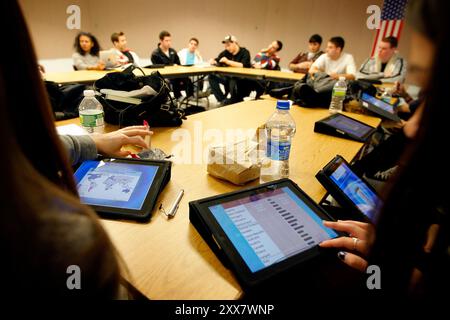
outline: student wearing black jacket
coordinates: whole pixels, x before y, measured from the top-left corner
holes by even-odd
[[[212,92],[220,105],[226,105],[242,101],[244,97],[250,93],[250,87],[247,80],[224,76],[219,76],[213,74],[209,76],[209,81]],[[228,34],[222,42],[225,46],[225,50],[221,52],[217,58],[210,60],[210,64],[223,67],[251,68],[251,60],[250,53],[245,47],[240,47],[235,36]],[[225,92],[224,94],[220,88],[220,84],[225,85]],[[231,98],[227,99],[228,92],[231,93]]]
[[[151,56],[151,60],[153,64],[160,64],[169,66],[172,65],[181,65],[179,57],[176,51],[171,46],[171,34],[167,31],[161,31],[159,35],[160,40],[158,45],[156,49],[152,52]],[[173,87],[174,94],[177,99],[181,97],[181,91],[183,88],[186,92],[187,97],[191,97],[193,94],[193,85],[189,78],[170,79],[170,81]]]

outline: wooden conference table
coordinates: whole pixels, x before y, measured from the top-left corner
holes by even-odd
[[[162,68],[143,68],[142,70],[148,75],[155,71],[159,71],[165,78],[174,78],[188,76],[201,76],[215,73],[246,78],[263,79],[275,81],[297,81],[303,78],[304,74],[281,71],[247,68],[218,67],[212,66],[204,66],[206,67],[194,66],[189,67],[183,66],[169,66]],[[72,83],[92,83],[101,78],[109,72],[113,72],[115,71],[91,71],[84,70],[80,71],[58,72],[46,73],[45,80],[63,84]],[[136,75],[140,74],[139,70],[134,70]]]
[[[266,121],[275,109],[275,101],[260,100],[244,102],[190,116],[180,128],[153,128],[152,146],[163,149],[167,153],[183,154],[186,163],[173,163],[171,180],[158,200],[165,208],[170,207],[180,189],[185,189],[185,194],[174,219],[168,220],[156,208],[149,223],[137,223],[122,221],[101,220],[103,225],[129,268],[132,278],[132,282],[143,294],[152,299],[236,299],[242,296],[242,290],[230,271],[224,267],[189,221],[188,201],[236,190],[242,188],[209,176],[206,171],[206,164],[201,158],[207,149],[207,145],[213,142],[209,138],[219,135],[232,135],[233,129],[254,130]],[[314,122],[329,115],[327,109],[308,109],[292,106],[291,113],[297,124],[297,132],[293,140],[290,162],[290,178],[317,202],[325,195],[325,190],[315,178],[315,173],[338,153],[348,160],[352,159],[362,147],[361,143],[320,134],[313,132]],[[380,123],[380,119],[359,114],[347,114],[376,128]],[[58,122],[57,126],[72,123],[79,124],[77,119]],[[115,130],[115,126],[109,126],[106,130]],[[172,161],[179,162],[180,158],[175,157]],[[257,185],[257,180],[248,185]],[[185,151],[179,153],[183,146]]]

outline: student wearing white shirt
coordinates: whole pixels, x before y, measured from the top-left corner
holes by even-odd
[[[198,50],[199,40],[193,36],[189,41],[188,47],[183,49],[178,52],[178,55],[180,59],[181,65],[191,65],[200,64],[204,61]]]
[[[139,59],[138,55],[127,47],[127,40],[123,32],[116,33],[116,32],[111,35],[111,40],[114,46],[113,50],[117,56],[116,60],[119,65],[123,65],[126,64],[131,63],[139,68]]]
[[[349,80],[354,80],[356,72],[356,67],[354,59],[352,55],[347,53],[342,53],[345,43],[344,39],[341,37],[332,37],[328,42],[325,54],[321,55],[312,65],[309,72],[312,75],[317,72],[324,72],[330,75],[331,78],[338,79],[342,76]]]
[[[342,52],[345,42],[342,37],[333,37],[328,42],[325,54],[322,54],[312,65],[308,73],[309,79],[305,82],[299,81],[293,88],[291,99],[298,105],[305,107],[328,107],[330,103],[333,87],[337,79],[344,77],[348,80],[354,80],[356,73],[356,67],[353,56],[350,54]]]

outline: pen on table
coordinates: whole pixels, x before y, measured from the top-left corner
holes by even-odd
[[[184,194],[184,189],[181,189],[178,194],[172,206],[167,213],[168,218],[170,218],[174,217],[176,213],[179,206],[181,200]]]

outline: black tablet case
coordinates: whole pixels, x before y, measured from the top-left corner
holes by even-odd
[[[151,160],[151,162],[156,162],[164,164],[160,167],[163,171],[162,173],[163,177],[161,182],[154,186],[158,188],[157,195],[152,203],[150,212],[146,215],[141,216],[136,214],[122,213],[109,213],[105,211],[96,211],[98,215],[104,218],[113,219],[124,219],[137,221],[142,222],[146,222],[150,220],[152,212],[156,204],[158,197],[165,187],[171,178],[171,162],[162,160]],[[145,160],[125,159],[128,161],[147,161]]]
[[[335,116],[335,114],[315,122],[314,128],[314,132],[321,133],[342,138],[353,140],[361,142],[367,142],[370,138],[372,134],[376,131],[376,129],[368,125],[350,117],[344,116],[346,115],[339,114],[340,116],[348,118],[356,122],[361,123],[365,126],[372,128],[372,129],[367,136],[363,138],[359,138],[349,134],[325,122],[327,120],[331,117]]]
[[[338,220],[355,220],[365,222],[371,222],[369,218],[363,213],[357,209],[348,197],[341,192],[337,191],[337,187],[330,181],[330,179],[325,172],[325,168],[329,166],[333,162],[335,158],[333,158],[329,163],[316,174],[316,178],[327,191],[327,194],[323,197],[319,203],[321,207],[325,209],[334,219]],[[327,202],[326,199],[330,194],[337,202],[342,207],[336,207]],[[355,175],[363,181],[374,193],[378,195],[377,191],[361,176],[355,173]],[[353,171],[351,165],[341,156],[342,159],[344,159],[344,163]]]
[[[212,201],[240,193],[255,190],[279,183],[282,183],[286,181],[290,181],[294,187],[295,187],[310,200],[314,203],[316,203],[293,182],[287,178],[262,184],[251,188],[246,188],[239,191],[231,192],[194,201],[189,202],[189,217],[190,221],[197,231],[202,237],[224,266],[228,269],[233,270],[233,266],[228,258],[221,248],[208,225],[203,218],[198,208],[201,202]],[[273,282],[284,281],[283,279],[289,276],[290,272],[283,272],[271,279],[264,280],[255,284],[244,283],[238,276],[237,278],[243,288],[247,293],[263,286],[268,286],[273,285]],[[307,261],[302,265],[292,269],[291,271],[306,268],[314,268],[313,265],[319,263],[324,259],[334,259],[334,255],[326,255],[318,256],[317,259],[311,259]],[[332,218],[319,204],[319,208],[324,212],[324,214],[332,219]]]

